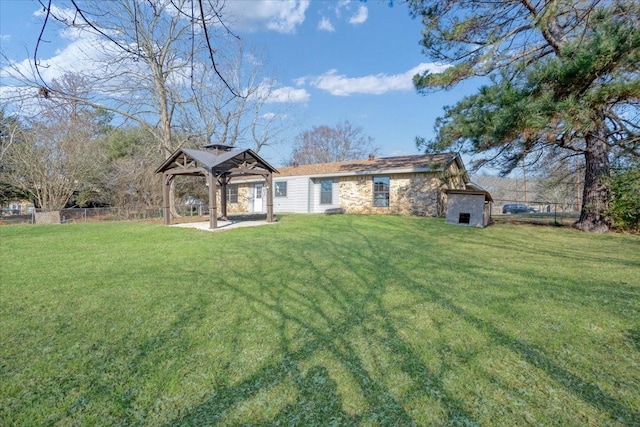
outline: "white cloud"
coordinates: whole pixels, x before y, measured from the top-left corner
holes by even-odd
[[[342,9],[347,9],[351,1],[352,0],[339,0],[335,6],[334,10],[337,17],[340,18],[342,13]]]
[[[54,55],[49,58],[41,58],[38,62],[38,71],[43,80],[49,83],[67,73],[78,73],[82,74],[89,73],[96,71],[97,63],[106,58],[105,47],[97,48],[100,41],[94,36],[85,35],[85,37],[77,39],[68,44],[62,48],[57,50]],[[31,58],[27,58],[21,61],[13,63],[11,68],[4,68],[1,73],[5,76],[12,76],[17,77],[21,75],[29,79],[36,80],[36,73],[33,62]]]
[[[357,12],[349,19],[349,23],[355,25],[364,23],[367,20],[368,16],[368,10],[366,6],[362,5],[360,5]]]
[[[272,90],[268,99],[267,102],[276,103],[297,103],[306,102],[310,99],[310,94],[304,89],[298,89],[291,87],[281,87]]]
[[[449,65],[429,63],[422,63],[417,66],[403,73],[391,75],[380,73],[373,75],[358,77],[350,77],[340,74],[334,68],[319,76],[315,77],[300,78],[295,81],[299,84],[303,84],[308,81],[310,85],[319,89],[326,91],[335,96],[348,96],[354,94],[369,94],[378,95],[395,91],[408,91],[414,88],[412,79],[414,75],[427,71],[434,73],[440,73],[450,66]]]
[[[296,88],[288,86],[279,86],[279,83],[275,79],[265,78],[251,95],[257,99],[263,100],[268,103],[295,103],[306,102],[310,99],[310,95],[305,88]]]
[[[341,0],[336,2],[332,2],[332,7],[327,8],[333,12],[338,20],[342,20],[344,15],[349,16],[348,22],[353,25],[363,24],[368,18],[368,9],[366,5],[358,4],[361,2],[353,2],[350,0]]]
[[[0,101],[10,103],[12,107],[16,106],[22,101],[26,99],[33,99],[37,98],[37,89],[35,88],[21,86],[23,87],[15,86],[4,85],[0,87]]]
[[[225,10],[235,17],[235,21],[232,25],[239,28],[250,30],[255,30],[264,28],[282,33],[293,33],[297,27],[303,23],[305,19],[305,15],[311,0],[297,0],[291,1],[269,0],[245,0],[243,1],[232,1],[227,3]]]
[[[318,29],[321,30],[330,32],[334,32],[336,30],[335,29],[330,20],[324,17],[322,17],[318,25]]]
[[[56,33],[56,36],[70,40],[76,40],[83,37],[84,30],[77,26],[67,25],[73,22],[80,24],[87,22],[80,16],[79,16],[75,10],[70,8],[61,8],[52,4],[50,8],[50,15],[49,20],[61,21],[66,24],[61,30]],[[42,19],[45,17],[46,13],[44,9],[40,8],[34,12],[33,16]]]
[[[26,58],[20,61],[12,62],[11,66],[3,68],[0,73],[4,77],[13,77],[19,80],[39,81],[43,79],[49,85],[53,79],[57,79],[67,73],[76,73],[87,75],[97,71],[104,71],[104,62],[115,52],[115,48],[103,39],[98,36],[78,27],[54,26],[56,32],[45,35],[44,40],[53,36],[57,39],[56,44],[61,46],[52,52],[48,46],[41,45],[38,57],[38,69],[36,70],[33,58]],[[58,19],[70,22],[74,19],[79,20],[72,10],[51,6],[51,13]],[[33,15],[40,18],[44,16],[42,9],[38,9]]]
[[[309,78],[310,77],[300,77],[293,80],[296,85],[299,86],[304,86],[307,82]]]

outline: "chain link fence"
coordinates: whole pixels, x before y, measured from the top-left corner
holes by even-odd
[[[89,222],[112,221],[135,220],[154,220],[162,218],[162,209],[159,207],[108,207],[104,208],[73,208],[63,209],[59,211],[60,223],[76,223]],[[43,212],[39,209],[30,209],[28,213],[12,212],[3,211],[0,217],[0,222],[4,224],[33,224],[38,222],[36,218]]]
[[[571,225],[579,218],[580,208],[577,204],[533,201],[509,200],[498,199],[493,201],[491,216],[493,221],[515,223],[529,223],[551,225]],[[138,220],[161,220],[163,215],[162,207],[107,207],[103,208],[73,208],[59,210],[61,223],[75,223],[109,221]],[[0,224],[32,224],[37,223],[36,216],[42,211],[38,209],[30,209],[28,213],[6,210],[0,212]],[[177,213],[184,219],[208,215],[208,207],[202,204],[193,204],[180,207]]]
[[[527,223],[557,225],[570,225],[577,221],[580,215],[580,206],[575,203],[563,203],[536,201],[508,200],[503,200],[497,199],[493,202],[491,215],[493,220],[497,222]]]

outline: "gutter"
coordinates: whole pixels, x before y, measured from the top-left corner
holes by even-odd
[[[316,178],[334,178],[354,176],[379,175],[401,174],[412,173],[442,173],[445,169],[437,168],[439,169],[427,168],[407,168],[405,169],[378,169],[364,170],[353,172],[339,172],[327,173],[311,174],[289,175],[274,175],[274,179],[279,178],[301,177]]]

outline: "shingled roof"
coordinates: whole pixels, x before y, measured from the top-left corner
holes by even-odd
[[[186,148],[180,148],[173,153],[169,158],[165,160],[161,166],[156,169],[155,173],[160,173],[175,167],[178,160],[182,158],[182,163],[193,159],[199,166],[211,171],[224,172],[237,166],[244,162],[252,162],[271,172],[276,172],[276,169],[270,165],[253,151],[248,149],[218,152],[204,151]]]
[[[457,153],[439,153],[441,154],[423,155],[415,155],[388,157],[375,158],[328,163],[313,164],[284,167],[279,168],[279,173],[273,176],[300,176],[304,175],[315,176],[334,176],[357,175],[386,173],[429,172],[441,172],[445,170],[451,162],[458,160],[460,169],[465,169]]]

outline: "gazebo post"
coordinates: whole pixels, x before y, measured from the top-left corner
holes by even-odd
[[[163,219],[164,225],[171,225],[170,200],[170,187],[173,176],[165,171],[163,178]]]
[[[207,175],[207,180],[209,184],[209,220],[210,224],[209,228],[213,229],[217,228],[217,207],[216,203],[217,189],[217,180],[210,171]]]
[[[273,190],[272,185],[273,181],[271,171],[266,175],[267,199],[267,222],[274,222],[273,213]]]
[[[221,181],[221,219],[223,220],[227,220],[227,184],[228,180],[224,177]]]

